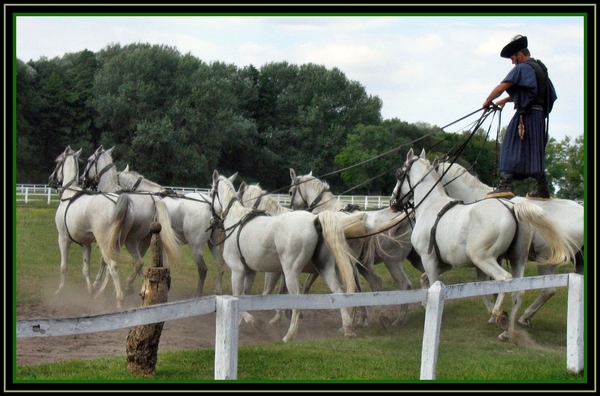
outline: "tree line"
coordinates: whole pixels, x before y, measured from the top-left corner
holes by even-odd
[[[425,149],[431,159],[460,152],[457,161],[477,175],[483,183],[494,185],[497,181],[497,139],[484,129],[449,133],[425,122],[412,124],[396,119],[384,120],[381,115],[382,101],[376,96],[369,95],[359,82],[349,80],[340,69],[311,64],[296,65],[285,62],[269,63],[257,68],[252,65],[241,67],[221,62],[206,63],[190,54],[183,54],[169,46],[137,43],[128,45],[112,44],[95,53],[87,50],[50,59],[44,57],[26,62],[17,59],[16,77],[16,182],[45,184],[54,167],[54,160],[69,145],[91,155],[99,145],[114,147],[113,157],[119,171],[127,165],[157,183],[172,186],[209,187],[213,169],[227,175],[237,172],[239,180],[256,183],[268,191],[287,190],[290,167],[300,174],[310,173],[326,180],[335,194],[389,195],[395,183],[395,170],[404,162],[407,149]],[[556,197],[582,200],[584,183],[583,136],[572,142],[567,138],[560,142],[552,138],[547,147],[547,169]],[[516,191],[522,195],[532,187],[530,180],[516,184]]]

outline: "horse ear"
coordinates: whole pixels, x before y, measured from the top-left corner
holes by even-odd
[[[238,172],[236,172],[236,173],[232,175],[227,179],[230,179],[228,180],[232,182],[234,181],[238,174]]]
[[[108,154],[112,153],[112,152],[115,148],[117,146],[114,146],[110,148],[111,149],[106,150]]]
[[[216,183],[217,182],[219,178],[219,174],[217,170],[214,170],[213,175],[213,183]]]
[[[81,155],[82,149],[81,147],[74,155],[77,157],[79,157]]]
[[[240,199],[243,195],[247,187],[247,186],[245,182],[246,181],[242,181],[239,187],[238,192],[238,196]]]
[[[426,158],[425,150],[423,147],[421,154],[420,153],[420,158],[424,158],[422,159]]]
[[[129,172],[129,164],[127,164],[125,168],[122,172]]]
[[[436,156],[432,164],[432,166],[437,172],[437,168],[439,165],[439,158]]]
[[[103,145],[100,145],[97,149],[95,153],[96,154],[98,154],[102,152],[103,150],[104,152]]]
[[[295,169],[290,168],[290,176],[292,181],[295,181],[296,179],[296,174],[294,170]]]
[[[414,152],[412,148],[410,149],[409,150],[407,154],[407,161],[411,160],[414,156]]]

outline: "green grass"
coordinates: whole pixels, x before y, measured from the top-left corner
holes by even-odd
[[[558,288],[557,294],[533,317],[533,327],[525,332],[518,345],[498,341],[499,328],[495,325],[486,323],[489,317],[480,298],[473,298],[447,301],[444,310],[436,377],[440,381],[560,381],[585,382],[586,374],[571,374],[566,371],[566,288]],[[358,338],[303,341],[288,343],[279,342],[239,347],[238,381],[269,380],[287,381],[302,380],[344,381],[348,379],[378,381],[394,380],[419,381],[424,318],[424,310],[416,303],[405,326],[384,328],[374,324],[367,328],[357,328]],[[48,283],[57,288],[60,279],[58,246],[54,219],[55,207],[18,205],[16,231],[16,301],[20,304],[30,304],[42,301]],[[126,360],[124,356],[81,361],[77,360],[57,363],[15,367],[15,382],[45,381],[150,381],[128,373]],[[172,352],[159,352],[155,376],[151,381],[205,381],[214,379],[214,349],[198,349]],[[193,298],[198,277],[188,247],[184,246],[183,262],[171,271],[172,280],[169,300]],[[85,284],[81,271],[81,250],[74,244],[70,252],[70,264],[67,283],[84,290]],[[475,280],[474,270],[457,268],[442,275],[442,281],[447,284],[461,283]],[[384,265],[376,265],[376,271],[384,279],[383,290],[395,290],[395,286]],[[207,253],[209,272],[204,294],[212,293],[216,271]],[[419,274],[408,262],[405,267],[414,287],[419,287]],[[325,283],[318,279],[312,289],[312,293],[328,293]],[[99,260],[98,248],[93,248],[92,275],[97,271]],[[526,292],[523,308],[529,305],[537,295],[537,291]],[[257,276],[254,293],[262,291],[263,276]],[[224,294],[230,294],[229,271],[224,278]],[[122,280],[129,274],[131,267],[124,265],[119,268]],[[527,275],[537,275],[536,265],[528,264]],[[571,267],[560,267],[560,272],[571,272]],[[370,289],[363,280],[364,291]]]

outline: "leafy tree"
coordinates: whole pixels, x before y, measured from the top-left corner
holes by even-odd
[[[584,159],[583,136],[577,137],[572,145],[571,138],[567,136],[560,143],[551,138],[546,148],[546,160],[547,172],[549,180],[556,197],[575,200],[582,200],[584,197],[584,173],[583,171],[585,166]]]

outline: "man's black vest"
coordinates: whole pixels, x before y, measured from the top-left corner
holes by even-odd
[[[545,112],[546,117],[550,113],[553,107],[554,102],[551,97],[551,84],[546,66],[539,60],[531,58],[526,61],[526,63],[532,66],[535,72],[537,85],[537,96],[535,102],[531,105],[536,104],[542,106]]]

